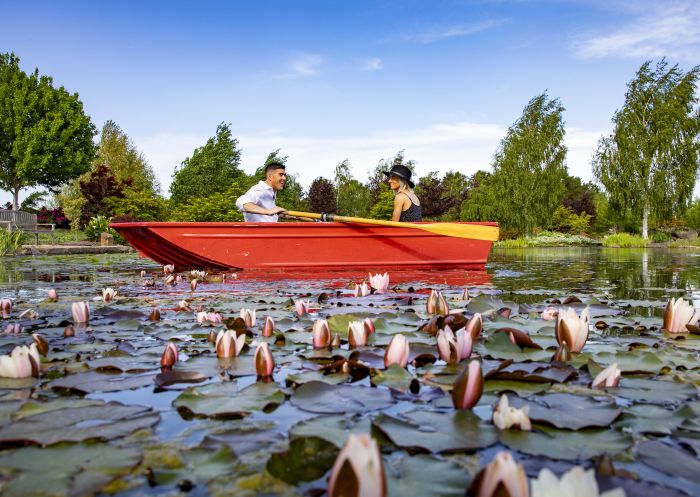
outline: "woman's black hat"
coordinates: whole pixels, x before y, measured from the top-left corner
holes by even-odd
[[[383,171],[386,176],[394,175],[402,178],[406,180],[410,188],[414,188],[415,184],[411,180],[411,175],[412,175],[411,171],[408,167],[398,164],[392,166],[391,171]]]

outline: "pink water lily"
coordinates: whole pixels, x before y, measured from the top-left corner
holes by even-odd
[[[459,330],[455,333],[455,337],[457,345],[457,350],[458,356],[460,361],[466,359],[470,358],[472,351],[473,345],[473,341],[471,335],[464,328]]]
[[[529,497],[528,480],[524,469],[522,465],[515,462],[509,452],[502,451],[497,454],[491,462],[482,471],[473,482],[472,491],[477,497]]]
[[[309,312],[311,306],[311,302],[307,301],[297,300],[298,301],[294,301],[295,309],[296,312],[299,317],[301,317]]]
[[[245,334],[238,335],[237,337],[235,331],[231,330],[220,330],[216,338],[215,347],[218,358],[231,358],[239,356],[245,344]]]
[[[254,361],[257,375],[260,377],[271,377],[274,370],[275,363],[267,342],[263,342],[258,345],[255,352]]]
[[[618,386],[621,379],[621,372],[617,363],[613,363],[598,374],[593,381],[591,386],[595,389],[609,388],[613,388]]]
[[[196,289],[198,284],[197,279],[192,279],[190,282],[190,287],[192,292],[194,292]]]
[[[540,317],[545,320],[555,320],[557,317],[559,312],[557,308],[551,307],[547,307],[540,313]]]
[[[314,349],[319,349],[327,347],[331,344],[331,334],[329,326],[327,320],[323,319],[319,319],[314,321],[312,331],[312,341]]]
[[[23,328],[19,323],[10,323],[6,325],[4,332],[6,334],[19,334],[22,332]]]
[[[461,298],[463,300],[467,300],[470,298],[469,294],[469,290],[468,288],[464,288],[463,291]]]
[[[469,364],[457,377],[454,383],[452,394],[453,405],[457,409],[470,409],[477,404],[483,392],[483,384],[484,382],[480,362],[477,360],[472,360]]]
[[[71,337],[75,336],[75,329],[73,325],[72,324],[68,324],[64,329],[63,336],[66,337]]]
[[[184,310],[190,310],[190,306],[188,302],[187,301],[183,299],[184,300],[179,301],[178,305],[179,309]]]
[[[200,270],[191,270],[190,273],[190,278],[199,280],[200,281],[204,281],[206,278],[208,273],[204,271]]]
[[[581,496],[590,497],[625,497],[626,493],[623,489],[619,488],[600,493],[593,469],[585,470],[579,466],[575,466],[568,471],[559,478],[547,468],[542,468],[537,478],[531,480],[532,497],[577,497]]]
[[[426,303],[426,311],[430,314],[445,315],[449,315],[449,307],[447,302],[441,292],[435,290],[431,290],[431,293]]]
[[[388,367],[393,364],[396,364],[403,368],[407,367],[410,352],[409,343],[405,336],[402,334],[395,334],[392,338],[385,352],[384,361],[385,367]]]
[[[471,336],[472,340],[478,340],[481,335],[483,327],[483,319],[481,313],[475,313],[470,319],[467,324],[465,328],[467,333]]]
[[[364,325],[368,335],[376,332],[376,327],[375,329],[374,321],[370,318],[366,318],[363,322]]]
[[[36,344],[32,343],[29,347],[23,345],[14,347],[10,354],[0,356],[0,377],[9,378],[27,378],[33,376],[38,378],[40,366],[40,359]]]
[[[104,302],[109,302],[113,301],[118,292],[112,288],[107,287],[109,288],[104,288],[102,291],[102,298]]]
[[[179,355],[177,347],[174,342],[169,342],[166,347],[162,355],[160,364],[162,369],[170,369],[178,360]]]
[[[348,343],[351,348],[362,346],[366,346],[369,336],[368,330],[363,322],[358,321],[354,321],[349,323],[348,328]]]
[[[216,312],[198,312],[196,316],[198,324],[204,324],[219,325],[223,323],[223,318],[221,314]]]
[[[700,309],[696,310],[691,303],[686,302],[683,298],[673,299],[668,302],[664,312],[663,329],[670,333],[688,333],[687,325],[696,325],[700,319]]]
[[[531,431],[531,422],[529,418],[529,406],[526,405],[519,409],[509,405],[508,398],[506,394],[502,395],[498,404],[493,413],[493,422],[499,429],[504,430],[512,428],[516,428],[522,431]]]
[[[174,272],[175,268],[174,265],[170,264],[166,265],[164,265],[162,269],[163,269],[163,273],[165,276],[170,275]]]
[[[436,338],[438,351],[440,358],[448,364],[457,364],[459,361],[459,353],[457,349],[457,343],[453,333],[450,328],[446,328],[438,331]]]
[[[145,278],[147,274],[148,273],[144,270],[141,270],[140,273],[141,278]]]
[[[9,318],[11,314],[12,306],[12,301],[9,299],[0,299],[0,312],[2,316],[3,319]]]
[[[272,336],[273,330],[274,332],[275,324],[273,319],[271,316],[267,316],[265,320],[264,325],[262,331],[262,336],[267,337],[268,337]]]
[[[76,324],[88,323],[90,315],[89,303],[85,301],[81,301],[72,303],[72,313],[73,319]]]
[[[382,294],[387,292],[389,285],[389,277],[388,273],[381,274],[377,273],[378,274],[373,275],[369,272],[368,277],[370,286],[375,289],[376,292]]]
[[[558,344],[565,342],[571,352],[578,353],[582,350],[587,340],[589,333],[589,325],[590,317],[588,308],[584,309],[579,317],[574,308],[567,308],[560,311],[557,317],[555,328],[555,334]]]
[[[387,493],[386,482],[382,458],[376,441],[367,434],[358,434],[350,433],[346,443],[338,455],[331,469],[327,493],[328,497],[385,497]]]
[[[53,302],[59,301],[58,300],[58,294],[56,290],[57,289],[52,288],[48,290],[48,299]]]
[[[240,316],[243,320],[248,328],[255,326],[256,322],[256,310],[252,309],[242,308],[240,311]]]

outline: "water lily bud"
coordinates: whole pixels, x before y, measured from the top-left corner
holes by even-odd
[[[453,332],[448,328],[446,328],[437,332],[437,347],[440,358],[448,364],[457,364],[459,361],[459,354]]]
[[[508,398],[505,394],[501,396],[499,403],[493,413],[493,424],[502,430],[509,429],[514,427],[522,431],[531,431],[531,422],[528,415],[529,411],[529,405],[519,409],[511,406],[509,406]]]
[[[197,286],[197,281],[198,280],[194,279],[190,281],[190,283],[191,291],[193,292],[196,290]]]
[[[148,273],[144,270],[141,270],[140,273],[141,278],[145,278],[147,274]]]
[[[335,334],[331,342],[331,347],[334,348],[339,348],[341,343],[340,338],[338,334]]]
[[[618,386],[621,378],[621,372],[617,363],[613,363],[598,374],[592,383],[592,388],[596,389],[613,388]]]
[[[162,369],[170,369],[178,360],[179,355],[177,347],[174,342],[169,342],[166,347],[162,355],[160,364]]]
[[[256,322],[256,309],[250,309],[242,308],[240,311],[240,316],[243,320],[247,328],[255,326]]]
[[[260,377],[268,377],[272,376],[275,364],[271,351],[270,351],[268,343],[263,342],[258,345],[255,354],[254,361],[257,375]]]
[[[331,334],[329,326],[327,320],[323,319],[314,320],[312,330],[312,344],[315,349],[319,349],[328,347],[331,343]]]
[[[473,481],[471,488],[472,493],[478,497],[529,497],[528,480],[524,469],[522,465],[515,462],[509,452],[501,451],[494,458],[477,476]],[[555,493],[554,495],[562,496],[566,493]]]
[[[54,302],[58,300],[58,295],[56,289],[52,288],[48,290],[48,298],[49,300]]]
[[[180,284],[182,281],[182,276],[178,274],[178,275],[175,276],[175,284]]]
[[[71,323],[64,328],[64,331],[63,336],[66,337],[71,337],[75,336],[75,330],[73,325]]]
[[[457,351],[459,361],[470,358],[472,353],[473,341],[471,335],[464,328],[457,331],[455,335],[456,339]]]
[[[438,293],[434,290],[431,290],[431,292],[426,302],[426,312],[429,314],[433,314],[435,313],[436,305],[436,293]]]
[[[667,303],[664,313],[664,317],[662,329],[670,333],[688,333],[687,325],[696,325],[700,319],[700,310],[695,310],[692,304],[688,303],[682,298],[672,299]]]
[[[31,335],[39,353],[43,356],[46,357],[48,353],[49,349],[49,345],[45,338],[39,334],[35,333]]]
[[[338,455],[331,470],[327,493],[328,497],[386,497],[387,491],[382,458],[376,441],[367,434],[358,434],[350,433],[345,445]]]
[[[1,299],[0,302],[0,312],[2,316],[3,319],[9,318],[11,314],[12,306],[12,301],[9,299]]]
[[[449,306],[446,299],[441,293],[442,292],[437,292],[436,302],[435,309],[435,314],[445,316],[449,314]]]
[[[117,293],[117,291],[111,288],[104,288],[102,291],[102,297],[104,302],[110,302],[113,300]]]
[[[410,351],[409,346],[409,342],[403,334],[395,334],[392,338],[385,352],[384,361],[385,367],[388,367],[392,364],[396,364],[403,368],[407,367]]]
[[[23,328],[22,327],[19,323],[11,323],[6,326],[4,330],[5,334],[20,334]]]
[[[309,312],[310,302],[298,300],[294,302],[296,312],[299,317],[301,317],[305,314]]]
[[[29,347],[25,346],[16,346],[10,354],[0,356],[0,377],[9,378],[19,378],[38,377],[40,369],[40,360],[36,345],[34,342]]]
[[[367,335],[369,335],[376,332],[375,326],[373,320],[369,318],[365,318],[365,320],[363,321],[365,329],[366,329]]]
[[[72,314],[74,322],[78,324],[83,324],[88,322],[89,320],[90,311],[88,302],[83,301],[72,303]]]
[[[588,338],[590,317],[588,308],[585,309],[579,317],[574,308],[568,308],[559,312],[555,326],[555,336],[559,344],[565,342],[571,352],[579,353],[583,348]]]
[[[158,308],[153,308],[149,316],[149,320],[152,321],[159,321],[161,318],[161,314]]]
[[[453,404],[456,409],[470,409],[476,405],[481,397],[483,390],[483,379],[481,365],[478,360],[472,360],[469,364],[458,376],[455,381],[452,392],[452,396]]]
[[[170,274],[164,278],[164,284],[168,285],[175,284],[176,282],[175,277],[171,274]]]
[[[366,282],[364,282],[360,285],[355,284],[354,296],[357,297],[363,297],[371,293],[370,287],[368,286]]]
[[[361,346],[366,346],[368,341],[369,333],[363,322],[355,321],[349,323],[348,328],[348,341],[350,348],[353,348]]]
[[[170,275],[174,272],[174,265],[170,264],[168,265],[164,265],[163,268],[163,273],[165,276]]]
[[[215,347],[216,349],[217,357],[222,358],[232,358],[238,356],[241,352],[245,344],[245,333],[238,336],[231,330],[221,331],[217,335]]]
[[[371,287],[375,289],[376,292],[382,294],[387,292],[389,285],[389,277],[388,273],[381,274],[377,274],[373,275],[370,273],[368,278]]]
[[[468,288],[464,288],[461,298],[463,300],[467,300],[471,297],[469,297],[469,292]]]
[[[217,333],[214,331],[212,330],[208,332],[207,339],[210,343],[215,344],[217,340]]]
[[[267,337],[273,336],[272,335],[274,330],[275,324],[273,319],[271,316],[267,316],[265,320],[265,321],[262,332],[262,336]]]
[[[151,279],[147,279],[143,281],[142,284],[145,287],[154,287],[155,285],[155,280]]]
[[[567,362],[571,361],[572,357],[570,351],[566,342],[562,342],[556,352],[552,358],[552,362]]]
[[[483,323],[482,315],[479,313],[475,313],[472,317],[467,324],[465,328],[467,332],[471,337],[473,341],[478,340],[481,335],[482,331]]]
[[[190,310],[190,308],[189,303],[185,300],[181,300],[180,302],[179,300],[178,307],[182,310]]]

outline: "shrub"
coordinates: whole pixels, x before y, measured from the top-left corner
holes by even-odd
[[[70,221],[65,215],[62,208],[60,207],[53,209],[49,209],[46,207],[41,207],[37,212],[37,223],[54,224],[57,229],[66,229],[70,228]]]
[[[651,241],[655,243],[662,243],[673,239],[673,235],[671,233],[664,231],[656,231],[651,234]]]
[[[605,237],[602,242],[604,247],[622,247],[626,248],[637,247],[647,247],[650,240],[646,240],[639,236],[633,235],[626,233],[617,233]]]
[[[0,256],[13,255],[17,253],[25,242],[26,237],[24,232],[20,230],[10,231],[4,229],[0,229]]]
[[[91,218],[84,230],[85,234],[89,240],[94,241],[99,241],[101,233],[106,232],[111,233],[115,237],[119,235],[112,229],[108,227],[111,222],[111,218],[107,218],[104,216],[97,216]]]
[[[502,240],[494,243],[494,246],[500,248],[512,249],[515,248],[523,248],[528,246],[527,240],[522,237],[518,237],[520,238]]]

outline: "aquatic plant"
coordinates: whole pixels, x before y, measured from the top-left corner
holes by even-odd
[[[492,415],[493,422],[495,426],[502,430],[510,429],[514,427],[522,431],[529,431],[532,429],[530,420],[528,416],[529,406],[527,405],[520,409],[514,407],[509,405],[508,398],[504,393],[500,398],[499,402]]]
[[[26,235],[24,231],[15,229],[11,232],[5,229],[0,228],[0,257],[10,255],[14,255],[21,251],[22,247],[26,242]]]
[[[650,242],[642,237],[625,233],[617,233],[615,234],[609,235],[603,238],[602,245],[606,247],[630,248],[643,247],[647,247]]]

